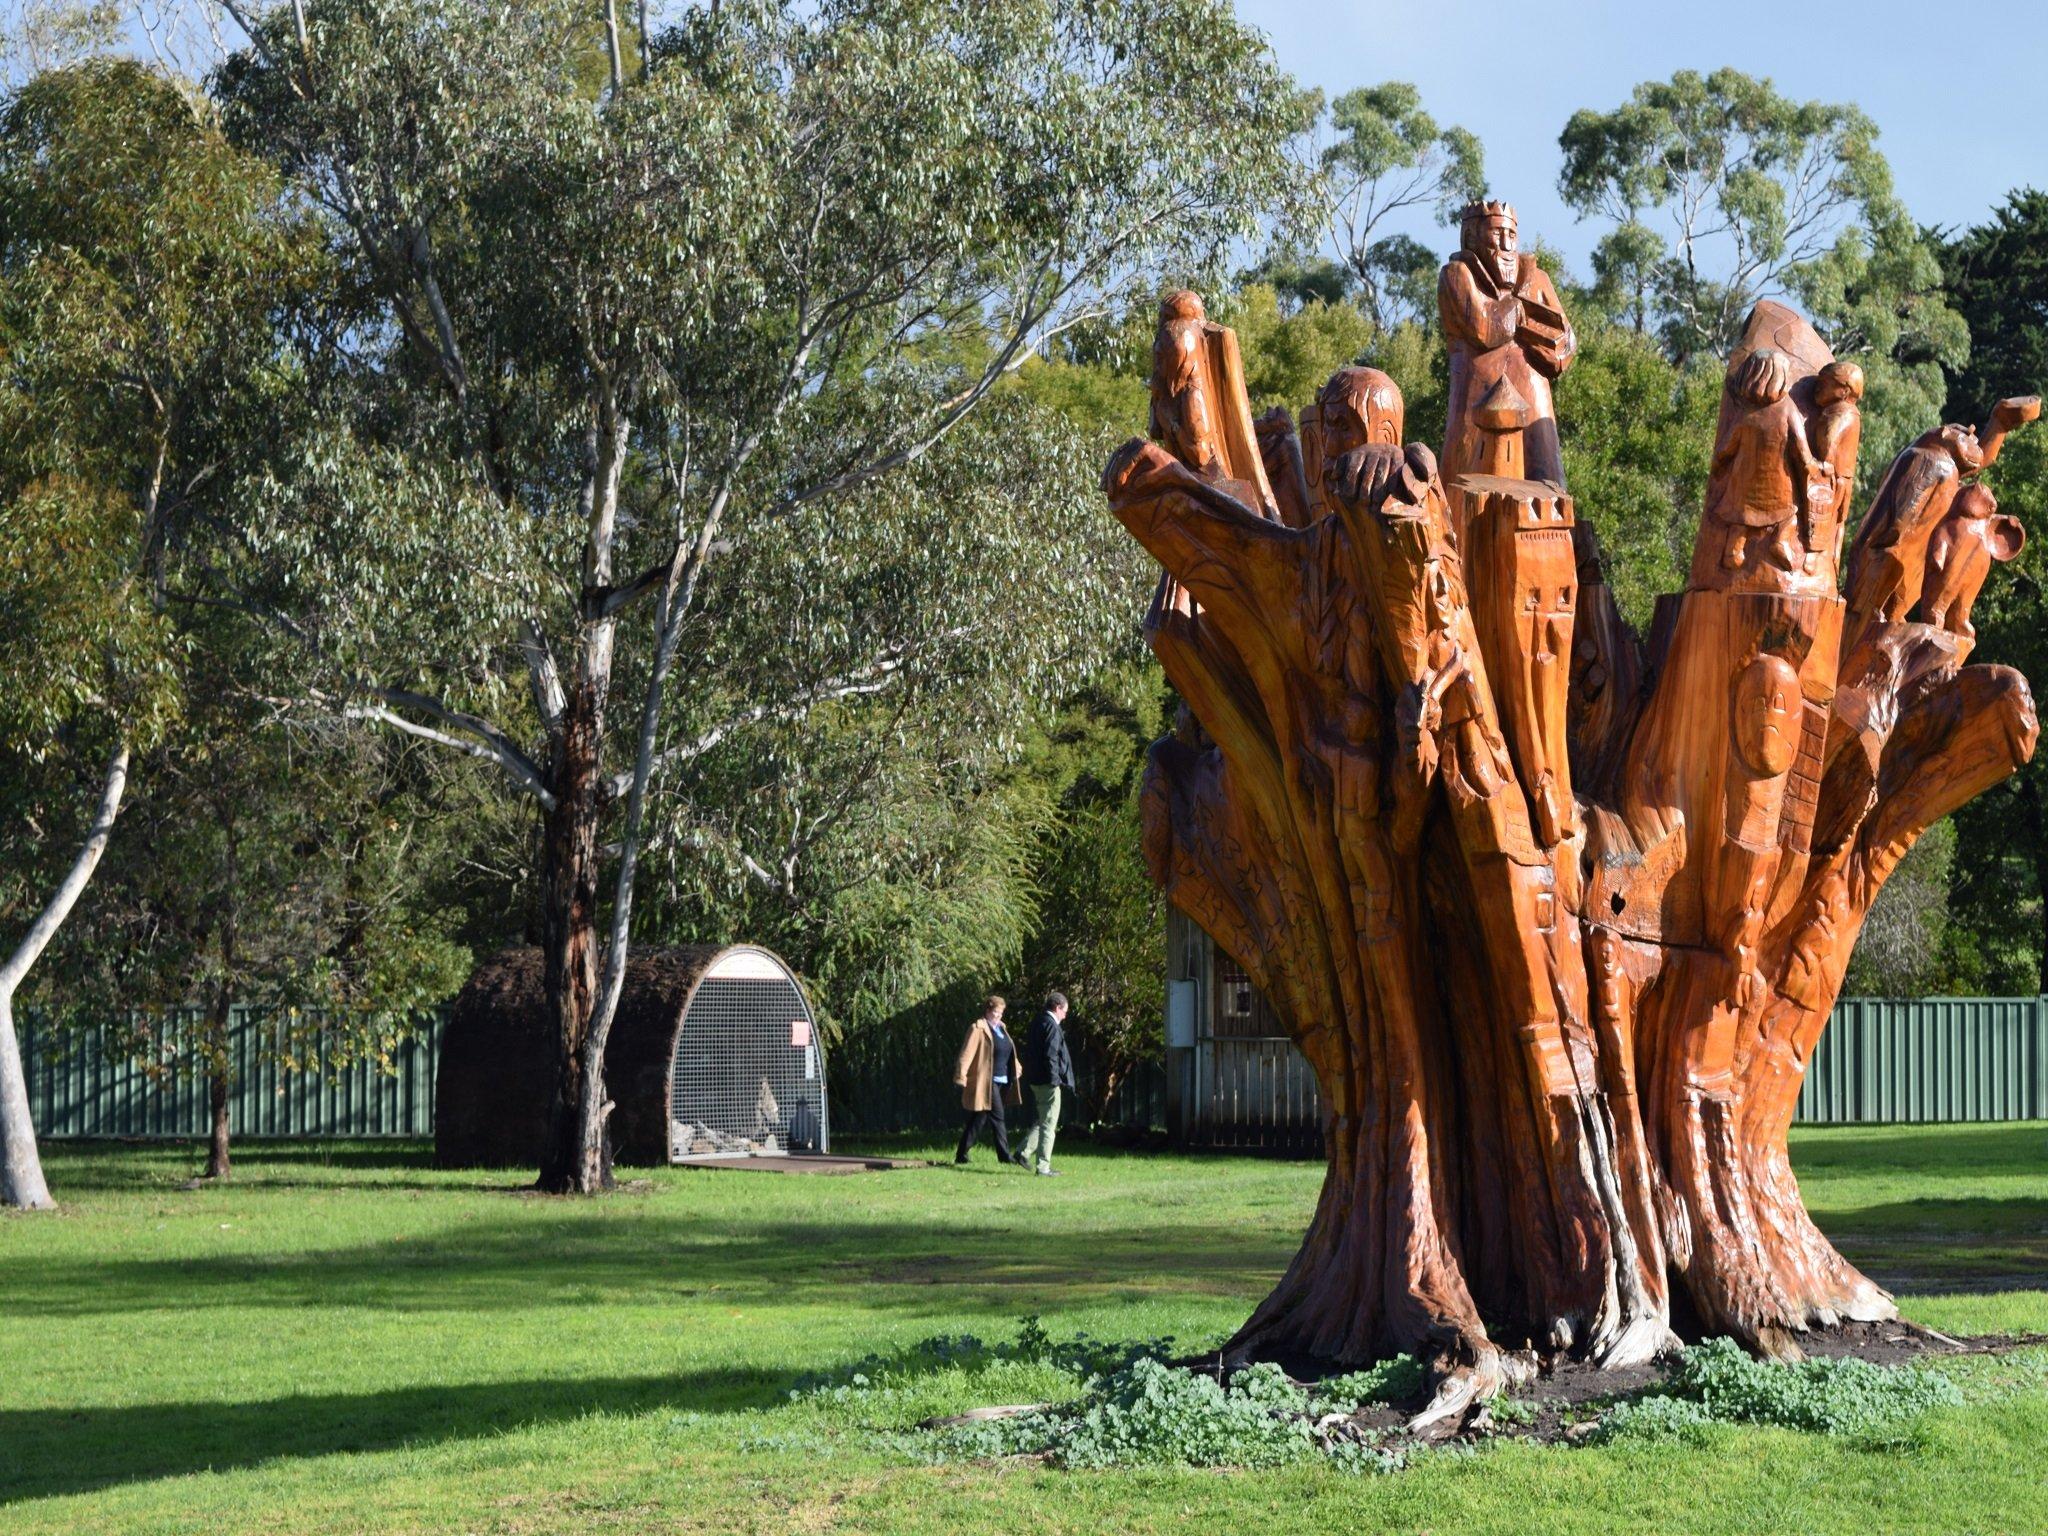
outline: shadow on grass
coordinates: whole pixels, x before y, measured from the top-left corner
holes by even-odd
[[[110,1316],[161,1307],[172,1296],[181,1310],[275,1306],[365,1307],[412,1313],[538,1309],[597,1301],[653,1306],[703,1297],[723,1304],[844,1305],[855,1295],[864,1310],[913,1314],[953,1310],[976,1295],[1014,1316],[1017,1293],[1042,1292],[1046,1302],[1153,1292],[1254,1296],[1275,1280],[1294,1250],[1297,1234],[1277,1231],[1220,1242],[1211,1226],[1149,1224],[1114,1230],[1030,1228],[1027,1212],[1005,1212],[1000,1220],[975,1220],[951,1209],[924,1223],[830,1211],[813,1220],[748,1220],[723,1212],[677,1212],[647,1201],[628,1220],[605,1220],[618,1206],[563,1208],[538,1202],[510,1217],[470,1219],[444,1233],[317,1249],[237,1251],[174,1257],[32,1256],[0,1260],[0,1287],[10,1318]]]
[[[1794,1170],[1802,1179],[1842,1172],[1904,1172],[1953,1178],[1981,1174],[2015,1173],[2039,1176],[2048,1173],[2048,1125],[2040,1122],[2005,1122],[1980,1124],[1794,1126],[1791,1145]]]
[[[0,1411],[0,1505],[198,1472],[236,1469],[279,1459],[378,1451],[484,1437],[600,1414],[635,1415],[668,1408],[722,1411],[769,1404],[787,1388],[787,1381],[756,1372],[714,1370],[653,1377],[485,1382],[345,1394],[308,1394],[244,1403],[180,1402],[127,1406]]]
[[[435,1189],[455,1187],[446,1175],[434,1177],[432,1143],[412,1138],[377,1141],[243,1141],[232,1147],[235,1172],[224,1189],[332,1186]],[[177,1189],[202,1171],[208,1154],[204,1140],[128,1139],[66,1139],[45,1143],[43,1153],[48,1177],[59,1202],[85,1195],[145,1194]]]
[[[1905,1201],[1816,1214],[1816,1220],[1841,1253],[1877,1283],[1890,1291],[1951,1294],[1986,1293],[2015,1289],[2048,1289],[2048,1198],[1965,1198]]]

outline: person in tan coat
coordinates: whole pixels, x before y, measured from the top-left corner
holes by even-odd
[[[1020,1063],[1015,1045],[1002,1022],[1005,1000],[992,994],[986,1001],[984,1013],[970,1025],[956,1065],[955,1082],[960,1088],[965,1119],[955,1158],[956,1164],[965,1164],[984,1127],[990,1127],[1000,1163],[1022,1166],[1022,1159],[1013,1154],[1008,1144],[1005,1105],[1022,1103]]]

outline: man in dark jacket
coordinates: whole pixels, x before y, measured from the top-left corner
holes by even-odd
[[[1055,991],[1048,994],[1044,1008],[1031,1027],[1023,1051],[1025,1079],[1035,1102],[1036,1120],[1021,1149],[1020,1161],[1030,1161],[1039,1176],[1056,1176],[1050,1164],[1062,1106],[1062,1095],[1074,1092],[1073,1068],[1062,1025],[1069,1011],[1065,995]]]

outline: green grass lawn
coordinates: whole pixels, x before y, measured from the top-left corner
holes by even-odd
[[[1165,1471],[1067,1473],[1026,1465],[922,1467],[865,1431],[875,1411],[786,1401],[792,1379],[946,1331],[1006,1338],[1023,1315],[1040,1314],[1051,1332],[1211,1343],[1240,1321],[1288,1260],[1311,1208],[1321,1168],[1302,1163],[1061,1150],[1067,1177],[1043,1181],[981,1163],[839,1179],[663,1170],[646,1187],[598,1201],[550,1202],[516,1192],[514,1176],[439,1173],[418,1145],[248,1145],[230,1188],[187,1191],[191,1148],[49,1148],[58,1214],[0,1219],[0,1532],[590,1531],[948,1533],[963,1531],[1222,1533],[1416,1531],[2048,1531],[2048,1352],[1966,1372],[1973,1404],[1929,1420],[1906,1451],[1772,1430],[1715,1429],[1702,1444],[1576,1449],[1505,1445],[1379,1477],[1309,1466],[1268,1473]],[[1847,1253],[1901,1295],[1910,1316],[1947,1331],[2048,1330],[2048,1126],[1806,1130],[1793,1149],[1812,1210]],[[968,1377],[940,1372],[891,1422],[986,1402]]]

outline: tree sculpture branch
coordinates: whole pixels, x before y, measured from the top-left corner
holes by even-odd
[[[1475,204],[1442,285],[1453,385],[1447,460],[1403,440],[1399,389],[1373,369],[1340,369],[1301,418],[1250,422],[1234,340],[1186,293],[1165,301],[1155,356],[1153,437],[1118,451],[1103,477],[1110,509],[1166,569],[1146,627],[1184,708],[1151,755],[1144,796],[1147,857],[1156,881],[1261,987],[1318,1075],[1330,1171],[1303,1249],[1228,1353],[1351,1363],[1416,1350],[1435,1362],[1437,1390],[1418,1425],[1450,1425],[1537,1350],[1615,1366],[1646,1360],[1675,1343],[1674,1319],[1788,1357],[1813,1330],[1896,1314],[1889,1298],[1838,1255],[1804,1212],[1784,1147],[1794,1102],[1862,922],[1886,877],[1925,828],[2029,759],[2037,730],[2025,681],[2007,668],[1968,666],[1968,606],[1990,563],[2019,547],[1973,475],[2035,404],[2008,401],[1982,435],[1944,428],[1901,454],[1849,557],[1851,601],[1837,595],[1836,566],[1857,444],[1860,378],[1791,310],[1760,303],[1731,361],[1714,466],[1688,590],[1666,599],[1650,651],[1622,623],[1561,477],[1549,388],[1575,350],[1554,286],[1515,247],[1512,209]]]

